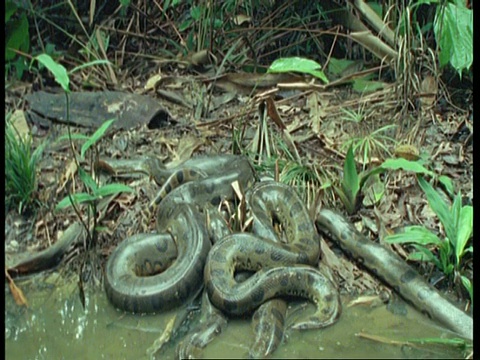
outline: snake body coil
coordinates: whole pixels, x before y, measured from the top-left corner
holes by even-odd
[[[320,248],[318,235],[305,207],[294,190],[286,185],[274,182],[264,182],[255,186],[249,196],[249,204],[254,217],[254,233],[268,236],[263,238],[246,233],[234,234],[227,236],[213,246],[208,256],[205,271],[205,284],[210,300],[215,306],[232,315],[241,315],[252,311],[267,300],[281,296],[293,295],[310,299],[316,306],[315,314],[296,323],[293,327],[299,329],[320,328],[332,324],[339,316],[341,307],[336,287],[317,269],[308,265],[316,265],[319,258]],[[279,243],[269,240],[276,235],[271,219],[276,219],[284,225],[289,243]],[[237,283],[234,278],[234,273],[239,270],[256,271],[253,275],[243,282]]]
[[[168,169],[158,166],[153,174],[157,181],[165,181],[153,203],[158,209],[156,220],[157,234],[138,234],[124,240],[114,251],[108,259],[105,272],[105,287],[108,298],[119,309],[137,313],[163,311],[176,307],[198,294],[203,284],[203,270],[210,245],[210,238],[206,228],[204,215],[199,212],[208,203],[216,205],[225,199],[232,200],[235,196],[231,186],[232,181],[238,181],[242,187],[247,188],[254,176],[247,158],[225,155],[214,157],[193,159],[184,163],[181,168]],[[208,177],[214,173],[216,177]]]

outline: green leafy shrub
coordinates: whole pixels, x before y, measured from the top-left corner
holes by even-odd
[[[101,199],[106,196],[117,194],[123,192],[133,192],[133,189],[125,185],[116,183],[104,185],[99,187],[94,179],[83,169],[80,166],[78,169],[80,178],[87,188],[89,192],[84,192],[71,194],[60,201],[56,206],[56,210],[61,210],[74,204],[89,203],[91,206]],[[85,141],[81,149],[81,158],[84,158],[86,152],[100,140],[108,129],[116,119],[112,119],[103,123],[102,125],[93,135],[89,136],[77,134],[69,140],[78,139],[83,139]],[[68,136],[64,136],[58,140],[68,139]]]
[[[450,209],[440,195],[423,177],[422,175],[418,175],[418,182],[426,196],[430,207],[438,217],[444,228],[445,234],[445,238],[440,238],[430,230],[422,226],[417,225],[406,227],[404,233],[397,234],[385,237],[385,241],[389,243],[411,243],[417,251],[413,252],[409,255],[409,259],[414,260],[431,262],[447,276],[455,275],[459,275],[463,264],[462,260],[466,253],[473,252],[473,245],[467,246],[468,242],[472,238],[473,228],[473,207],[469,205],[462,206],[462,201],[460,193],[457,193]],[[469,280],[462,276],[462,282],[471,295],[473,287]],[[432,248],[432,244],[439,254],[437,256]]]
[[[371,170],[363,171],[359,174],[356,169],[356,163],[355,163],[353,146],[351,144],[345,158],[343,175],[340,187],[335,187],[336,192],[345,206],[348,213],[353,214],[357,208],[359,196],[360,193],[365,190],[369,180],[373,179],[370,184],[369,188],[372,192],[372,196],[376,202],[380,200],[384,193],[378,185],[381,182],[377,175],[385,170],[381,167],[377,167]]]
[[[73,139],[85,140],[81,148],[80,157],[83,160],[87,151],[94,149],[94,155],[98,154],[97,144],[115,120],[114,118],[105,122],[90,136],[79,134],[72,135],[70,131],[70,127],[68,127],[68,133],[65,137],[60,137],[59,141],[66,139],[70,141],[72,151],[77,167],[80,178],[84,184],[87,192],[70,194],[59,202],[56,207],[56,211],[61,210],[69,206],[74,206],[75,210],[78,204],[86,203],[92,216],[96,220],[95,215],[97,214],[96,207],[99,200],[106,196],[117,194],[124,192],[133,192],[133,189],[123,184],[109,184],[102,186],[98,186],[97,182],[79,165],[78,156],[72,144]],[[54,76],[57,83],[61,86],[65,93],[66,97],[67,119],[67,124],[69,119],[69,95],[70,91],[69,84],[69,73],[62,65],[58,63],[45,53],[33,58],[47,68]],[[70,71],[70,73],[87,66],[104,63],[106,62],[102,60],[96,60],[77,67]],[[93,234],[90,234],[90,238],[94,238]],[[93,170],[93,164],[89,167]],[[89,226],[85,225],[87,230]],[[95,225],[92,230],[95,231]]]
[[[440,48],[439,60],[442,67],[449,63],[461,76],[462,70],[469,70],[473,63],[473,11],[465,7],[465,1],[457,1],[453,2],[446,2],[442,5],[437,7],[434,23],[434,30],[436,41]]]

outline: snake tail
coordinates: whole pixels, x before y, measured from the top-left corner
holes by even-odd
[[[329,209],[321,209],[317,216],[317,225],[322,229],[330,233],[344,251],[362,264],[376,276],[390,286],[401,296],[424,314],[442,324],[452,331],[469,340],[473,340],[473,319],[445,298],[432,286],[425,281],[420,275],[396,254],[382,246],[371,241],[359,232],[341,215]]]

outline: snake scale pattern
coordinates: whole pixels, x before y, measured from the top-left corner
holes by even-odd
[[[207,158],[197,158],[190,160],[179,168],[167,169],[148,163],[148,169],[158,184],[164,183],[150,206],[157,208],[157,234],[146,234],[136,235],[123,241],[112,254],[107,263],[105,281],[106,292],[111,302],[118,308],[131,312],[151,312],[169,309],[196,295],[200,289],[199,274],[204,278],[209,299],[215,307],[228,314],[238,316],[251,312],[260,307],[255,314],[253,323],[256,341],[250,353],[251,357],[264,357],[274,351],[282,341],[286,306],[277,296],[290,295],[300,296],[312,300],[318,311],[291,326],[298,329],[319,328],[333,323],[338,319],[341,307],[336,287],[315,266],[318,262],[320,253],[319,236],[303,204],[294,190],[285,185],[273,182],[260,183],[252,187],[254,177],[252,169],[246,157],[224,155]],[[229,234],[228,229],[222,228],[221,221],[214,221],[218,240],[210,251],[211,257],[205,260],[208,239],[214,237],[213,231],[202,226],[199,209],[209,208],[206,204],[214,206],[225,200],[233,201],[235,197],[231,184],[237,180],[242,189],[248,189],[248,204],[254,217],[252,234]],[[191,338],[194,344],[184,340],[183,352],[191,352],[207,344],[197,339],[211,339],[199,333]],[[273,218],[284,227],[288,243],[281,243],[272,225]],[[252,276],[241,283],[234,279],[234,272],[242,270],[258,271]],[[218,261],[225,255],[227,250],[230,263],[227,267]],[[225,283],[232,283],[241,288],[217,287]],[[218,327],[218,323],[210,322],[211,328]],[[241,258],[229,256],[238,253],[242,254]],[[239,297],[250,292],[244,300]],[[222,269],[230,269],[220,275]],[[178,255],[173,251],[178,247]]]
[[[337,288],[317,267],[320,254],[320,244],[314,224],[296,193],[288,186],[273,182],[254,183],[254,173],[247,159],[241,156],[223,155],[194,158],[171,170],[151,161],[145,163],[144,172],[149,173],[162,188],[150,205],[157,209],[157,234],[139,234],[124,240],[111,255],[106,265],[105,286],[108,297],[115,306],[128,312],[152,312],[170,309],[196,296],[205,282],[206,292],[202,302],[206,315],[202,323],[203,328],[187,336],[176,351],[182,357],[195,357],[226,325],[223,313],[236,316],[254,312],[253,324],[256,340],[250,351],[250,357],[265,357],[272,353],[283,340],[286,304],[282,297],[294,295],[306,298],[313,302],[316,309],[314,315],[307,315],[291,327],[298,329],[321,328],[334,323],[340,315],[341,307]],[[323,209],[317,214],[316,223],[320,230],[331,235],[345,251],[361,262],[420,310],[466,338],[473,337],[473,320],[452,305],[397,256],[390,251],[368,240],[340,215],[334,211]],[[206,225],[207,212],[225,200],[235,202],[236,196],[231,185],[236,180],[242,189],[247,189],[247,203],[253,218],[252,233],[231,234],[224,222],[213,215],[210,225]],[[255,272],[241,282],[233,275],[244,270]],[[280,224],[286,236],[281,241],[272,223]]]

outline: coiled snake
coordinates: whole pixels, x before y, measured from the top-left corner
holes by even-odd
[[[254,216],[253,229],[256,236],[246,233],[229,235],[215,244],[210,257],[206,260],[208,232],[202,223],[199,208],[205,208],[206,202],[217,206],[223,199],[234,200],[234,194],[230,183],[238,180],[242,189],[249,188],[253,180],[253,173],[247,158],[234,156],[219,156],[207,158],[195,158],[184,164],[181,168],[169,170],[157,168],[153,173],[157,182],[166,181],[153,203],[158,204],[157,223],[158,234],[140,234],[124,240],[111,255],[107,263],[105,278],[105,288],[110,301],[119,308],[130,312],[147,312],[167,310],[197,294],[202,284],[199,278],[207,261],[204,277],[209,297],[215,306],[229,314],[240,315],[250,312],[269,299],[284,295],[295,295],[308,298],[314,302],[317,308],[316,314],[294,324],[294,328],[302,329],[323,327],[333,323],[339,316],[341,307],[336,287],[317,269],[309,265],[317,265],[320,252],[318,235],[302,202],[290,187],[274,182],[262,183],[253,187],[248,196],[248,202]],[[276,325],[269,328],[262,319],[265,315],[255,315],[255,323],[261,330],[257,336],[259,347],[253,354],[260,353],[265,356],[276,348],[282,340],[284,315],[285,307],[279,300],[266,305],[259,314],[274,316]],[[273,218],[280,220],[285,229],[289,244],[280,244],[271,223]],[[233,278],[234,270],[260,270],[245,282],[237,283]],[[173,250],[178,246],[178,254]],[[224,263],[228,258],[229,264]]]
[[[140,235],[124,240],[109,258],[106,269],[105,284],[108,297],[114,305],[126,311],[141,312],[160,311],[171,308],[197,294],[204,278],[209,299],[214,306],[231,315],[240,315],[253,310],[268,300],[287,295],[298,295],[312,300],[317,308],[315,314],[295,323],[293,327],[303,329],[323,327],[335,322],[340,313],[339,297],[335,286],[315,267],[319,257],[319,244],[313,224],[295,192],[287,186],[275,183],[261,183],[252,187],[254,173],[245,157],[223,155],[213,157],[192,159],[175,169],[155,168],[150,164],[147,170],[158,182],[164,184],[155,201],[158,205],[157,222],[158,234]],[[391,252],[363,237],[341,215],[323,208],[317,216],[317,226],[331,234],[340,246],[395,289],[415,306],[466,338],[472,338],[473,320],[442,298],[435,289],[425,283],[418,274]],[[211,230],[205,226],[205,218],[199,209],[205,209],[207,203],[217,205],[223,200],[235,200],[231,183],[237,180],[243,189],[251,188],[247,198],[254,219],[253,228],[254,235],[247,233],[226,235],[210,249]],[[272,226],[272,219],[283,224],[289,243],[278,243],[277,235]],[[257,272],[243,282],[234,281],[233,273],[243,269]],[[441,302],[441,311],[431,309],[437,306],[427,299],[425,295]]]
[[[139,234],[124,240],[109,257],[105,273],[105,285],[107,296],[116,307],[129,312],[151,312],[168,310],[195,296],[201,288],[203,281],[203,271],[207,255],[210,248],[210,242],[203,215],[199,211],[207,202],[217,206],[224,199],[233,200],[235,195],[229,183],[237,180],[245,189],[253,177],[253,173],[247,160],[229,156],[220,156],[213,159],[196,158],[183,164],[186,169],[161,169],[157,167],[153,172],[157,181],[166,181],[153,203],[161,203],[158,209],[156,227],[159,234]],[[220,175],[214,178],[204,177],[213,172]],[[174,191],[171,191],[175,186],[184,183]]]
[[[257,184],[248,196],[250,206],[254,219],[253,225],[256,236],[248,233],[234,234],[227,236],[215,244],[208,255],[205,271],[205,284],[210,300],[215,306],[232,315],[240,315],[250,312],[269,299],[284,295],[294,295],[308,298],[314,302],[317,309],[314,315],[296,323],[293,327],[299,329],[320,328],[333,323],[340,315],[340,303],[336,287],[317,269],[309,265],[317,265],[320,252],[320,244],[318,235],[305,207],[293,189],[286,185],[271,181]],[[285,244],[268,240],[276,237],[271,218],[279,220],[285,227],[287,238],[292,242]],[[234,278],[235,270],[246,270],[255,271],[255,274],[243,282],[237,283]]]

